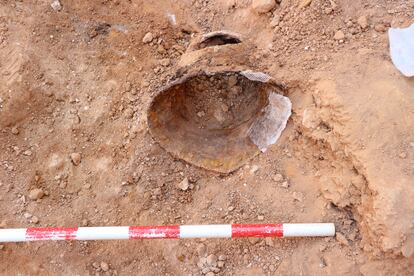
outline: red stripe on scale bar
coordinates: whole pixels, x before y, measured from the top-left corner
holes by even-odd
[[[68,227],[66,228],[28,228],[26,231],[26,239],[29,240],[49,240],[53,239],[60,240],[72,240],[76,238],[78,227]]]
[[[179,238],[180,236],[180,226],[176,225],[172,225],[174,226],[130,226],[129,229],[129,238],[132,239],[147,239],[168,238]]]
[[[237,237],[283,237],[283,224],[233,224],[232,227],[232,237],[236,238]]]

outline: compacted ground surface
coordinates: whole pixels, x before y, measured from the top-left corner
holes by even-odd
[[[62,0],[51,6],[52,0],[0,0],[0,228],[76,226],[305,222],[335,222],[337,237],[292,239],[221,239],[118,241],[67,241],[0,244],[0,275],[366,275],[414,275],[414,209],[411,204],[414,193],[414,80],[402,76],[393,66],[389,57],[387,29],[391,27],[406,27],[414,22],[414,1],[410,0],[304,0],[261,1],[239,0],[188,0],[178,1],[104,0],[98,1]],[[220,174],[201,169],[171,156],[152,139],[147,127],[147,109],[156,91],[179,77],[179,62],[191,41],[201,34],[217,30],[227,30],[238,33],[253,46],[242,48],[252,70],[265,72],[282,83],[293,105],[288,125],[277,143],[231,174]],[[209,106],[200,107],[198,121],[208,112]]]

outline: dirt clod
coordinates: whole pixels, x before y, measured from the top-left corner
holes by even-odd
[[[274,8],[276,7],[276,1],[274,0],[253,0],[252,3],[252,7],[256,12],[261,13],[265,13],[269,12]]]
[[[32,200],[37,200],[43,198],[44,194],[44,191],[41,189],[37,188],[32,190],[29,192],[29,198]]]

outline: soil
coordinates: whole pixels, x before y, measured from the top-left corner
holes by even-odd
[[[304,222],[335,222],[338,236],[331,238],[279,239],[100,241],[10,243],[0,244],[0,273],[6,275],[243,275],[414,275],[414,186],[414,78],[404,78],[390,62],[386,29],[390,27],[407,27],[414,21],[414,1],[283,0],[268,13],[258,13],[252,9],[250,0],[117,1],[61,1],[61,10],[51,7],[52,0],[30,1],[0,0],[0,226],[4,228],[75,226]],[[220,174],[198,168],[167,153],[150,135],[147,124],[147,111],[156,91],[180,77],[180,60],[193,39],[202,34],[217,30],[227,30],[241,34],[242,42],[234,45],[251,45],[231,58],[253,70],[266,72],[284,85],[293,105],[292,116],[278,143],[231,174]],[[227,59],[211,59],[204,62],[228,66]],[[184,191],[178,186],[187,177],[190,187]],[[219,45],[206,48],[219,54]]]

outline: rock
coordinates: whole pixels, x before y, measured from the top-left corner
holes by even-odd
[[[276,1],[274,0],[253,0],[252,3],[252,7],[258,14],[270,12],[273,8],[277,7],[276,6]]]
[[[170,59],[166,58],[161,60],[160,59],[160,64],[165,67],[169,66],[171,62],[170,63]]]
[[[299,8],[304,8],[310,5],[312,1],[313,0],[301,0],[303,1],[299,4]]]
[[[52,9],[55,11],[60,11],[62,10],[62,6],[59,0],[54,0],[51,4]]]
[[[272,263],[270,266],[269,264],[269,270],[272,272],[274,272],[276,268],[275,267]]]
[[[213,272],[209,272],[204,275],[208,276],[213,276],[216,274]]]
[[[198,255],[198,256],[202,257],[206,255],[207,253],[207,249],[205,244],[201,243],[197,246],[196,250]]]
[[[203,111],[201,111],[197,113],[197,116],[201,118],[205,116],[205,112]]]
[[[262,215],[260,215],[256,218],[260,221],[263,221],[264,220],[264,216]]]
[[[272,26],[270,27],[275,27],[279,25],[280,23],[280,17],[276,15],[275,15],[272,20],[270,24]]]
[[[224,261],[228,258],[224,255],[219,255],[218,260],[220,261]]]
[[[35,224],[39,223],[39,218],[35,216],[34,215],[31,219],[31,221],[34,225]]]
[[[29,193],[29,198],[32,200],[36,200],[41,199],[44,195],[44,193],[42,189],[37,188],[32,190]]]
[[[211,272],[209,267],[205,267],[202,269],[202,273],[204,274],[208,274],[207,273]],[[214,273],[213,274],[214,276]]]
[[[362,29],[366,29],[368,26],[368,20],[366,16],[360,16],[357,21],[357,22]]]
[[[399,157],[402,159],[406,159],[407,157],[407,153],[403,152],[399,154]]]
[[[283,176],[280,174],[276,174],[273,178],[274,181],[279,182],[283,180]]]
[[[386,27],[382,24],[378,24],[374,26],[375,31],[380,32],[382,33],[386,31]]]
[[[337,40],[343,40],[345,37],[345,33],[344,35],[343,31],[340,30],[336,32],[334,36],[334,39]]]
[[[202,257],[202,259],[201,257],[197,263],[197,265],[200,269],[204,269],[203,268],[207,262],[205,257]]]
[[[289,184],[288,181],[285,181],[280,185],[284,188],[289,188]]]
[[[105,262],[101,262],[100,264],[100,268],[105,272],[107,272],[109,269],[109,265]]]
[[[24,213],[23,215],[26,219],[30,219],[32,216],[32,214],[28,213]]]
[[[71,153],[70,156],[72,163],[76,166],[78,166],[81,162],[81,154],[79,153]]]
[[[99,264],[97,262],[93,262],[92,265],[95,269],[96,269],[100,268]]]
[[[11,133],[14,135],[18,135],[19,133],[19,131],[17,127],[13,127],[11,130]]]
[[[341,233],[337,232],[336,235],[336,240],[341,244],[347,246],[349,245],[349,243],[345,236]]]
[[[300,192],[293,192],[292,197],[293,195],[294,200],[296,200],[300,202],[302,202],[304,199],[304,194]]]
[[[184,191],[188,190],[189,186],[189,181],[187,177],[185,177],[177,186],[180,190]]]
[[[218,269],[219,268],[223,268],[225,264],[224,261],[218,261],[217,264]]]
[[[32,151],[31,150],[27,150],[22,153],[26,156],[31,156],[32,155]]]
[[[217,265],[217,261],[218,259],[216,255],[212,254],[211,254],[207,257],[206,261],[207,265],[214,267],[218,266]]]
[[[259,166],[255,165],[253,165],[250,171],[251,174],[255,174],[259,169]]]
[[[150,32],[149,32],[145,34],[145,37],[144,35],[142,42],[143,40],[143,43],[147,44],[151,42],[154,38],[153,34]]]
[[[3,250],[4,249],[4,245],[0,245],[0,250]]]

